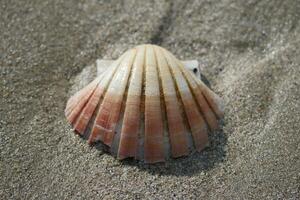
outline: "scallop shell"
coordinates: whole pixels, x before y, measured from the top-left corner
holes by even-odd
[[[218,119],[223,117],[223,108],[220,98],[213,92],[199,79],[190,72],[175,56],[165,49],[155,45],[141,45],[127,51],[109,66],[106,71],[68,100],[65,112],[67,119],[72,125],[77,133],[87,138],[90,144],[100,141],[109,147],[110,151],[120,159],[131,157],[151,163],[164,161],[171,156],[175,158],[187,155],[194,150],[201,151],[208,145],[208,130],[215,130],[218,126]]]

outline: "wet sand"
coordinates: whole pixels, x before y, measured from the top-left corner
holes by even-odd
[[[134,199],[144,198],[149,199],[197,199],[300,199],[300,194],[300,50],[300,2],[294,0],[278,1],[238,1],[230,0],[213,3],[209,1],[130,1],[126,4],[118,1],[49,1],[38,2],[12,1],[5,0],[0,2],[0,89],[1,93],[0,104],[0,199],[123,199],[127,198]],[[151,43],[158,44],[168,49],[181,59],[198,59],[205,76],[209,81],[213,90],[225,100],[225,117],[222,131],[212,134],[212,145],[201,153],[196,153],[189,157],[172,160],[164,164],[148,165],[132,160],[120,162],[100,149],[89,147],[84,140],[74,135],[64,116],[64,108],[70,93],[74,79],[84,68],[98,58],[115,59],[126,49],[142,43]]]

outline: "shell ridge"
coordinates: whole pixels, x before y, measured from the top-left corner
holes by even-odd
[[[144,154],[145,162],[150,163],[164,161],[163,142],[163,128],[160,104],[160,96],[158,75],[156,66],[154,67],[155,63],[156,64],[154,52],[152,46],[146,44],[146,64],[145,69],[146,67],[145,98],[145,135]],[[154,136],[159,136],[162,138],[159,140],[154,141],[150,139]]]
[[[164,90],[163,87],[162,78],[161,67],[160,69],[157,53],[157,48],[155,45],[151,45],[152,47],[156,63],[156,68],[158,79],[160,95],[160,107],[162,119],[163,131],[163,144],[164,156],[166,160],[170,155],[170,142],[167,119],[167,112],[164,98],[164,94],[162,94]]]
[[[144,55],[142,67],[142,77],[141,94],[140,101],[141,99],[140,106],[140,115],[141,119],[140,128],[138,134],[138,145],[136,154],[135,158],[138,158],[142,160],[145,160],[144,155],[145,157],[145,147],[144,149],[145,141],[145,99],[146,81],[146,46],[144,46]]]
[[[141,47],[136,47],[137,51],[136,56],[133,62],[133,65],[131,69],[126,90],[125,91],[125,110],[123,114],[123,122],[120,137],[118,149],[118,158],[123,159],[129,157],[135,157],[137,152],[138,146],[138,137],[140,125],[140,111],[141,101],[142,85],[143,85],[142,81],[142,77],[139,79],[136,77],[142,76],[143,73],[144,58],[145,52],[145,48]]]
[[[195,77],[192,76],[193,79],[196,83],[199,88],[200,88],[203,95],[206,99],[210,107],[215,114],[219,119],[223,117],[223,112],[224,114],[223,108],[220,107],[223,107],[223,103],[219,96],[214,92],[207,87],[203,82]]]
[[[89,116],[90,112],[87,112],[90,107],[90,102],[95,98],[93,98],[95,94],[97,91],[97,86],[96,88],[92,93],[87,101],[80,112],[76,120],[75,121],[74,126],[73,126],[76,131],[81,135],[83,134],[86,126],[89,121],[91,116]],[[88,116],[85,115],[88,114]]]
[[[190,127],[192,133],[194,145],[198,151],[202,150],[206,145],[208,141],[208,136],[206,128],[206,123],[198,109],[195,109],[197,103],[196,103],[190,88],[187,82],[187,81],[178,67],[178,66],[171,53],[164,49],[164,54],[167,59],[172,72],[176,81],[181,97]]]
[[[126,69],[130,64],[129,62],[133,54],[134,56],[132,49],[123,54],[123,58],[116,69],[117,69],[112,76],[107,86],[105,95],[103,100],[100,106],[90,138],[90,142],[93,142],[95,139],[98,140],[100,139],[105,145],[111,146],[112,141],[115,129],[117,125],[117,121],[120,113],[121,103],[123,95],[123,84],[126,79]],[[120,90],[122,90],[120,94]],[[104,131],[107,129],[108,131]]]
[[[199,127],[200,132],[205,132],[204,135],[203,134],[201,134],[202,139],[207,140],[205,145],[202,141],[201,147],[202,146],[198,151],[200,151],[205,147],[208,145],[208,137],[207,139],[208,133],[207,129],[211,124],[212,129],[211,127],[212,131],[217,125],[217,121],[213,112],[211,111],[210,111],[212,115],[209,115],[209,113],[202,110],[202,108],[199,101],[197,97],[198,97],[196,92],[198,92],[196,88],[197,84],[197,82],[195,80],[196,78],[190,71],[186,70],[182,64],[173,54],[169,52],[169,55],[174,59],[175,63],[177,66],[182,75],[185,79],[188,86],[193,99],[197,108],[199,114],[200,114],[199,118],[200,116],[201,121],[203,121],[205,126]],[[213,121],[210,121],[213,123],[209,123],[208,119],[207,121],[207,116],[209,120],[210,119],[212,118]],[[200,94],[201,96],[201,92],[199,89]],[[199,82],[202,80],[198,80]],[[205,103],[208,101],[204,101]],[[204,136],[205,134],[206,136],[204,138]]]
[[[76,100],[74,103],[74,99],[79,99],[80,102],[81,100],[85,98],[82,97],[86,96],[83,91],[89,91],[93,85],[97,83],[96,87],[95,85],[95,90],[99,84],[105,76],[109,70],[111,70],[112,65],[110,65],[98,76],[92,81],[88,84],[82,88],[72,96],[70,98],[67,103],[66,109],[65,110],[66,116],[70,114],[70,113],[78,103],[78,101],[76,104]],[[96,66],[95,62],[93,65]]]
[[[117,157],[119,157],[119,153],[120,143],[122,140],[122,130],[125,123],[125,110],[127,107],[128,96],[129,88],[131,84],[131,80],[133,75],[132,73],[133,73],[134,64],[137,58],[138,49],[136,47],[135,49],[135,55],[133,59],[132,60],[131,65],[129,70],[125,88],[123,94],[123,100],[121,103],[119,119],[119,123],[118,124],[120,128],[120,130],[117,130],[115,135],[113,136],[112,143],[112,149],[113,153],[117,155]]]
[[[90,129],[89,131],[85,130],[89,127],[93,127],[94,124],[99,110],[101,103],[102,105],[103,100],[106,90],[107,87],[105,87],[101,88],[102,84],[103,81],[101,79],[101,81],[96,89],[97,94],[95,94],[91,97],[92,99],[94,95],[98,95],[94,98],[97,99],[97,103],[95,104],[91,103],[93,107],[93,110],[89,120],[85,126],[82,134],[85,134],[88,139],[91,133],[91,128]]]
[[[96,87],[91,95],[80,113],[80,114],[76,121],[74,126],[75,130],[79,132],[82,136],[83,135],[91,119],[94,114],[96,109],[100,103],[100,100],[103,93],[103,91],[100,86],[102,81],[101,79],[103,76],[103,74],[96,79],[98,79]]]
[[[203,95],[206,99],[212,109],[217,117],[220,119],[224,116],[223,115],[224,112],[222,106],[223,108],[223,103],[219,96],[212,91],[208,88],[207,88],[203,91]]]
[[[68,116],[67,114],[67,119],[69,120],[71,124],[74,124],[79,116],[82,110],[83,110],[89,99],[92,95],[94,92],[96,88],[98,83],[95,81],[96,82],[92,82],[90,87],[87,88],[90,90],[83,91],[85,95],[86,93],[89,94],[84,97],[86,98],[80,98],[78,102],[74,108],[72,110]],[[95,83],[95,87],[94,85]]]
[[[83,88],[82,88],[72,96],[70,98],[67,102],[67,107],[66,105],[65,113],[66,117],[68,117],[76,107],[79,103],[85,99],[84,97],[86,97],[86,93],[88,93],[89,92],[91,88],[96,87],[95,85],[97,82],[97,80],[94,80]]]
[[[115,63],[111,65],[111,71],[109,71],[110,73],[106,76],[109,78],[105,79],[102,79],[100,84],[103,88],[103,92],[101,97],[102,101],[98,103],[98,109],[96,109],[96,113],[97,113],[93,123],[91,131],[89,136],[88,141],[89,144],[93,143],[98,135],[98,131],[96,127],[97,121],[100,113],[101,105],[102,105],[104,96],[105,96],[110,83],[113,77],[120,65],[120,64],[124,58],[127,53],[126,51],[119,59],[115,61]]]
[[[217,117],[220,119],[223,117],[224,110],[223,109],[223,102],[221,98],[214,92],[207,87],[202,81],[197,79],[194,77],[193,77],[195,81],[198,85],[198,87],[202,87],[202,91],[201,89],[203,95],[206,99],[209,105]]]
[[[136,56],[136,51],[135,49],[131,50],[134,52],[133,55],[129,55],[131,56],[129,63],[126,63],[126,65],[124,68],[128,70],[122,74],[125,74],[123,78],[119,82],[115,81],[117,82],[119,88],[118,89],[119,94],[116,100],[113,101],[117,104],[113,107],[113,111],[110,112],[108,122],[109,122],[108,125],[112,131],[108,132],[104,131],[106,135],[103,137],[105,138],[103,142],[109,146],[111,146],[112,143],[114,138],[115,133],[114,132],[115,129],[119,118],[120,118],[120,114],[123,100],[126,95],[125,94],[128,82],[130,76],[133,63]],[[115,74],[114,78],[117,80],[118,77],[116,76],[119,74]],[[117,133],[115,134],[119,134],[121,133]],[[121,72],[122,71],[118,72],[121,73]],[[125,85],[125,87],[122,86]]]
[[[197,105],[197,107],[199,111],[203,117],[206,123],[207,124],[208,124],[211,130],[213,130],[217,129],[218,125],[217,119],[216,115],[217,116],[214,111],[211,107],[208,100],[204,96],[200,87],[196,80],[197,79],[193,74],[186,70],[185,69],[178,59],[174,58],[175,61],[176,59],[177,64],[183,75],[186,79],[190,89],[191,93],[193,96]],[[199,82],[201,81],[200,79]]]
[[[189,154],[187,137],[186,130],[182,116],[182,112],[180,109],[180,103],[178,100],[179,97],[177,96],[176,87],[167,62],[160,49],[156,46],[155,51],[157,59],[157,64],[159,71],[163,94],[163,101],[165,105],[164,110],[166,114],[164,119],[167,122],[165,126],[167,131],[166,135],[168,136],[168,143],[169,141],[168,147],[171,151],[173,157],[177,157]],[[173,97],[172,100],[170,100],[170,97]]]
[[[176,81],[175,75],[171,66],[165,54],[165,49],[164,49],[160,47],[159,48],[164,55],[164,57],[167,63],[167,66],[170,72],[171,76],[175,89],[176,94],[180,108],[181,114],[182,114],[182,118],[185,130],[187,131],[186,133],[186,137],[188,140],[188,147],[191,149],[195,149],[196,147],[194,143],[191,128],[189,121],[188,116],[186,112],[185,107],[183,100],[181,96],[180,90],[177,84],[177,79]]]

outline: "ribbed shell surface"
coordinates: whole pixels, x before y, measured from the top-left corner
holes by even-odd
[[[143,160],[147,163],[161,162],[170,156],[177,157],[188,155],[193,148],[200,152],[208,143],[208,129],[215,130],[218,126],[218,120],[223,114],[220,98],[184,67],[182,63],[168,51],[158,46],[152,45],[141,45],[127,51],[118,59],[103,73],[88,85],[69,99],[65,112],[67,118],[77,132],[88,139],[89,143],[100,141],[110,147],[112,153],[117,155],[120,160],[129,157]]]

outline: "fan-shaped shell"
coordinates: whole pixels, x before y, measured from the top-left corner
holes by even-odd
[[[223,116],[220,98],[189,71],[183,65],[178,59],[168,51],[158,46],[152,45],[140,45],[124,53],[120,58],[113,62],[109,68],[92,82],[69,99],[66,108],[65,113],[68,120],[79,134],[86,137],[90,143],[101,141],[110,147],[112,153],[117,155],[120,160],[129,157],[143,160],[148,163],[164,161],[168,156],[177,157],[187,155],[194,149],[201,151],[208,143],[208,127],[213,130],[218,127],[217,119]]]

